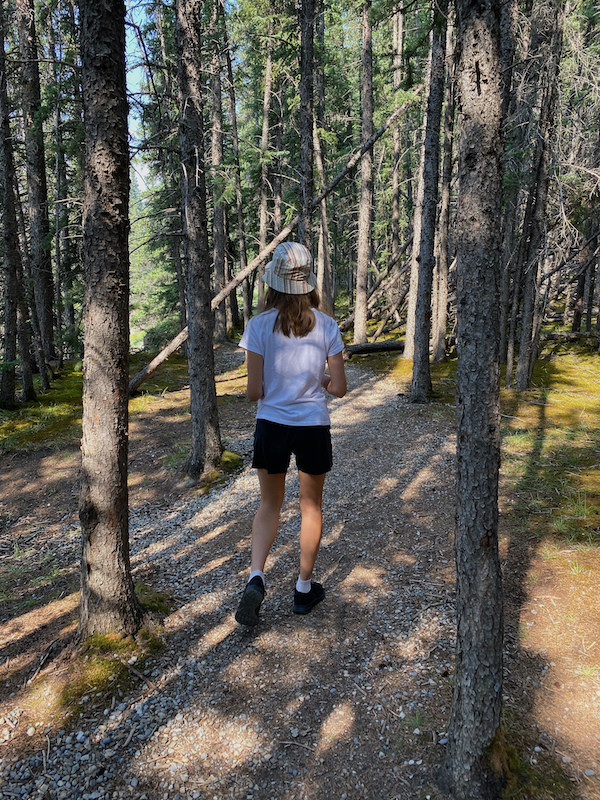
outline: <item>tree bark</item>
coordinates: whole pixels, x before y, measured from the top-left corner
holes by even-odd
[[[3,362],[0,366],[0,408],[13,408],[16,400],[16,378],[15,371],[17,356],[17,289],[18,267],[17,259],[20,252],[14,190],[15,182],[15,173],[6,79],[4,3],[0,0],[0,37],[1,41],[0,56],[0,191],[2,191],[2,218],[4,277],[4,337]]]
[[[368,152],[361,162],[361,185],[358,224],[358,233],[356,279],[356,292],[353,343],[358,344],[366,342],[368,276],[371,254],[371,213],[373,198],[372,161],[372,152]],[[361,136],[363,144],[371,138],[373,129],[373,84],[372,31],[370,19],[371,0],[365,0],[363,4],[362,19],[362,60],[361,103],[362,115]]]
[[[314,76],[313,70],[314,30],[314,0],[299,0],[300,58],[300,84],[299,88],[300,104],[300,184],[298,241],[303,244],[312,252],[312,231],[311,216],[314,187],[313,168],[313,98]]]
[[[125,9],[122,0],[82,0],[81,7],[82,80],[85,130],[85,188],[83,213],[85,286],[84,309],[84,369],[82,443],[82,480],[79,511],[82,530],[81,591],[79,634],[82,639],[94,633],[133,634],[141,627],[143,614],[135,596],[129,557],[127,472],[128,438],[129,280],[128,232],[129,166],[125,64]]]
[[[42,108],[33,0],[16,0],[19,35],[19,49],[22,62],[22,93],[24,116],[29,218],[29,235],[36,304],[44,356],[48,360],[54,355],[53,328],[54,292],[51,256],[48,244],[50,238],[44,140],[42,126]]]
[[[259,221],[259,250],[263,251],[267,244],[268,232],[269,169],[270,116],[272,93],[273,71],[273,15],[271,14],[269,22],[265,68],[265,81],[263,95],[261,141],[261,171]],[[264,266],[262,264],[257,277],[257,308],[260,313],[264,309],[264,284],[263,280]]]
[[[206,201],[205,168],[203,147],[204,131],[202,97],[202,0],[179,0],[176,5],[176,33],[179,69],[179,136],[182,170],[182,216],[188,316],[188,361],[190,390],[192,436],[190,452],[184,468],[187,475],[195,479],[219,464],[222,453],[214,378],[213,329],[211,306],[210,264]],[[223,299],[221,295],[220,300],[214,299],[214,309]]]
[[[418,274],[417,301],[415,311],[415,326],[412,385],[409,400],[413,403],[426,403],[431,390],[430,359],[431,307],[432,285],[435,257],[435,239],[439,177],[440,133],[444,91],[446,31],[448,4],[447,0],[439,0],[433,4],[433,27],[431,44],[429,93],[427,103],[423,154],[424,162],[422,174],[423,188],[419,249],[417,259],[419,265]]]
[[[401,133],[401,125],[394,126],[393,135],[392,189],[391,258],[397,257],[400,247],[400,166],[402,148]],[[404,20],[404,10],[399,6],[395,6],[392,18],[392,57],[393,87],[396,94],[400,89],[402,77],[402,55]]]
[[[315,82],[316,110],[314,124],[314,154],[319,180],[319,189],[326,187],[326,171],[325,164],[326,158],[325,145],[321,141],[319,130],[325,127],[325,87],[324,64],[323,60],[325,49],[325,12],[322,0],[317,0],[316,25],[318,46],[315,61]],[[334,317],[334,296],[333,277],[331,268],[329,227],[327,209],[327,203],[324,198],[320,204],[320,211],[317,258],[317,287],[321,301],[320,309]]]
[[[457,521],[456,528],[457,624],[456,662],[446,761],[443,772],[446,787],[459,799],[484,798],[494,779],[484,754],[500,731],[502,703],[502,586],[498,544],[498,483],[500,456],[499,375],[499,308],[501,265],[501,117],[500,4],[485,0],[480,3],[457,1],[457,28],[459,112],[458,140],[459,162],[459,202],[457,214]]]
[[[226,61],[227,65],[227,78],[232,145],[234,161],[236,201],[236,231],[238,243],[240,267],[240,271],[245,270],[247,263],[247,256],[245,236],[245,231],[240,159],[239,154],[239,141],[237,121],[236,99],[231,54],[227,34],[227,26],[225,22],[224,27]],[[245,328],[250,318],[252,312],[248,278],[242,283],[243,305],[243,320]]]
[[[550,138],[554,122],[554,116],[558,94],[558,75],[562,48],[564,13],[562,4],[557,0],[552,10],[549,34],[551,45],[545,79],[546,83],[541,102],[540,118],[537,126],[536,147],[534,159],[533,181],[530,187],[530,203],[528,197],[528,206],[531,210],[521,236],[524,247],[518,249],[525,274],[523,290],[523,301],[520,344],[514,384],[517,390],[524,390],[528,388],[529,382],[536,356],[534,319],[539,299],[538,265],[545,234],[545,223],[549,176],[550,152]]]
[[[223,185],[221,173],[223,162],[223,125],[220,52],[222,47],[218,14],[219,4],[214,1],[211,16],[212,55],[210,76],[212,129],[211,144],[211,168],[210,172],[213,203],[213,242],[214,286],[216,294],[226,285],[225,264],[226,252],[225,209],[223,201]],[[225,341],[227,337],[226,306],[227,299],[215,309],[214,328],[214,336],[217,341]]]
[[[437,245],[438,253],[437,265],[436,310],[433,322],[432,341],[432,353],[434,362],[440,362],[444,359],[446,351],[445,345],[448,309],[448,283],[450,259],[449,246],[451,187],[453,172],[453,149],[455,102],[455,89],[454,50],[453,45],[454,27],[450,18],[447,25],[446,48],[446,78],[444,112],[444,127],[443,160]]]

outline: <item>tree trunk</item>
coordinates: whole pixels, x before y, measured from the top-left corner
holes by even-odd
[[[224,23],[225,49],[227,68],[227,75],[229,106],[229,115],[231,127],[231,133],[235,175],[236,205],[236,231],[239,251],[240,271],[245,270],[247,263],[247,258],[243,210],[243,203],[238,131],[235,89],[231,55],[227,34],[227,27]],[[243,307],[243,320],[245,328],[251,316],[252,308],[249,286],[249,280],[245,279],[242,285]]]
[[[327,185],[325,164],[326,158],[325,148],[318,131],[325,126],[325,96],[324,73],[325,31],[325,12],[322,0],[318,0],[316,23],[318,47],[315,70],[316,111],[314,125],[314,153],[319,179],[319,189],[323,189]],[[321,309],[330,316],[334,317],[334,303],[333,278],[331,269],[329,228],[327,210],[327,203],[324,198],[320,204],[320,212],[317,263],[317,286],[321,301]]]
[[[361,161],[361,186],[359,210],[356,279],[356,293],[353,343],[358,344],[366,342],[368,276],[371,254],[371,213],[373,198],[372,166],[373,158],[369,151]],[[361,137],[363,143],[370,139],[373,129],[373,74],[372,51],[372,31],[370,19],[371,0],[364,0],[362,16],[362,63],[361,102],[362,116]]]
[[[182,211],[188,318],[188,356],[191,408],[192,437],[190,453],[184,468],[187,475],[195,479],[218,465],[222,453],[214,379],[213,330],[211,305],[210,264],[207,219],[204,153],[201,144],[204,140],[202,96],[202,0],[180,0],[176,5],[176,32],[179,68],[179,136],[182,170]]]
[[[211,183],[213,202],[213,243],[214,283],[215,295],[225,286],[225,258],[226,251],[225,228],[225,209],[223,201],[223,183],[221,173],[223,162],[223,130],[220,52],[223,45],[219,33],[218,3],[214,1],[211,17],[212,53],[210,82],[212,99],[211,106],[212,127],[211,146]],[[227,340],[226,300],[215,310],[214,336],[217,341]]]
[[[446,79],[444,113],[444,134],[440,208],[437,243],[438,249],[436,294],[436,312],[433,320],[432,343],[433,361],[440,362],[444,359],[446,351],[445,343],[448,307],[448,281],[450,260],[449,245],[451,190],[453,170],[453,148],[455,101],[455,78],[453,40],[454,27],[450,19],[447,26],[446,47]]]
[[[400,249],[400,166],[402,148],[401,133],[401,125],[397,124],[394,128],[393,133],[392,193],[391,258],[396,258]],[[402,77],[402,58],[404,11],[401,7],[395,6],[392,18],[392,64],[394,93],[397,93],[400,89]]]
[[[81,488],[79,511],[82,530],[81,593],[79,634],[83,639],[94,633],[133,634],[141,627],[143,614],[135,596],[129,557],[127,468],[128,446],[129,272],[128,238],[129,164],[125,59],[125,9],[122,0],[83,0],[81,4],[81,33],[82,79],[85,131],[85,188],[83,214],[83,254],[85,274],[84,321],[84,367]]]
[[[502,663],[502,584],[498,545],[498,483],[500,456],[499,379],[499,309],[501,262],[501,118],[500,5],[487,0],[476,5],[468,0],[458,0],[457,7],[458,90],[460,94],[458,137],[459,163],[459,204],[457,214],[457,332],[458,354],[457,393],[457,513],[456,540],[457,600],[457,637],[455,674],[444,778],[447,788],[459,799],[484,798],[494,778],[484,755],[499,733],[501,721],[503,672]]]
[[[421,229],[418,259],[419,264],[417,298],[415,313],[415,328],[412,383],[409,401],[413,403],[426,403],[431,389],[430,358],[431,306],[432,285],[435,257],[435,236],[437,217],[441,120],[444,95],[444,82],[446,31],[448,4],[447,0],[440,0],[433,5],[433,22],[430,77],[425,124],[423,184],[423,199],[421,215]]]
[[[19,35],[19,49],[22,62],[22,79],[21,92],[24,113],[29,217],[29,235],[36,304],[44,355],[48,361],[54,354],[53,297],[54,291],[50,250],[48,244],[50,237],[44,142],[43,138],[41,96],[33,0],[16,0]]]
[[[546,72],[546,84],[541,103],[540,117],[537,128],[536,145],[533,174],[534,180],[530,188],[531,206],[533,212],[529,216],[529,224],[523,228],[521,240],[526,245],[519,249],[525,271],[525,278],[519,356],[515,374],[515,389],[520,390],[527,390],[536,355],[533,333],[535,329],[533,320],[536,312],[536,306],[539,301],[537,275],[545,234],[550,157],[550,138],[554,122],[554,115],[558,94],[558,76],[562,47],[564,14],[561,3],[556,2],[552,10],[549,33],[551,38],[551,50]]]
[[[259,250],[263,251],[267,244],[268,230],[269,170],[269,159],[268,155],[270,135],[270,116],[272,92],[273,70],[272,56],[273,52],[273,15],[271,14],[269,23],[265,69],[265,80],[263,98],[261,142],[261,173],[259,219]],[[264,266],[262,264],[257,277],[257,309],[260,313],[264,308],[264,284],[263,280]]]
[[[2,49],[0,53],[0,187],[1,195],[4,274],[4,340],[3,363],[0,367],[0,408],[13,408],[16,401],[16,378],[17,342],[22,376],[22,400],[27,401],[36,400],[36,395],[33,383],[27,312],[23,291],[24,285],[15,193],[16,177],[10,125],[10,114],[8,101],[4,47],[5,38],[3,8],[0,3],[0,38]]]
[[[299,89],[300,105],[299,120],[300,136],[300,184],[298,241],[303,244],[312,252],[312,232],[311,215],[314,190],[313,165],[313,92],[314,76],[313,72],[314,24],[314,0],[299,0],[298,5],[300,37],[300,84]]]

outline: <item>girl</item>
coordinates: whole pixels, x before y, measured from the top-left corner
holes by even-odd
[[[321,506],[325,476],[332,466],[330,421],[323,389],[337,397],[343,397],[347,389],[342,351],[344,346],[336,321],[318,310],[319,300],[310,252],[302,244],[282,243],[274,250],[272,260],[265,268],[264,281],[267,286],[265,311],[251,319],[241,339],[240,346],[247,351],[247,396],[258,403],[252,466],[257,468],[261,495],[260,505],[253,522],[252,535],[251,573],[235,616],[239,623],[253,627],[259,620],[259,609],[265,594],[264,566],[277,532],[284,495],[286,473],[293,452],[299,473],[301,525],[300,540],[300,570],[295,589],[293,611],[305,615],[326,596],[322,585],[311,580],[321,538],[322,524]],[[330,373],[325,373],[326,362]]]

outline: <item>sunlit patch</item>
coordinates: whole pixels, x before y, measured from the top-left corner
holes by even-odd
[[[345,523],[341,522],[336,524],[323,535],[322,540],[322,546],[329,546],[333,544],[338,541],[345,528]]]
[[[416,564],[416,559],[414,556],[404,553],[395,553],[390,556],[391,562],[397,565],[403,565],[410,566]]]
[[[196,544],[204,544],[214,539],[226,531],[230,526],[228,525],[219,526],[196,539]]]
[[[231,557],[230,555],[226,555],[219,558],[214,559],[199,569],[194,573],[194,577],[199,577],[208,573],[217,568],[230,561]]]
[[[35,609],[5,623],[0,629],[0,649],[14,641],[22,635],[29,635],[39,625],[40,617],[40,609]],[[79,593],[75,592],[62,599],[44,604],[43,624],[47,626],[61,617],[69,614],[75,610],[79,602]]]
[[[373,490],[373,497],[383,497],[387,496],[392,492],[396,490],[400,483],[399,478],[385,477],[378,481]]]
[[[387,584],[385,571],[380,567],[368,568],[359,566],[354,568],[350,574],[339,584],[339,594],[347,600],[364,606],[372,602],[381,595],[382,591],[386,594],[389,589]]]
[[[197,657],[204,655],[223,641],[238,627],[233,617],[224,622],[211,628],[199,641],[195,651]]]
[[[322,724],[318,744],[316,750],[317,754],[323,754],[338,743],[347,741],[351,735],[355,720],[355,712],[352,706],[347,702],[333,709],[333,710]]]
[[[222,715],[206,713],[199,719],[198,724],[184,733],[166,724],[155,733],[153,743],[145,746],[133,761],[133,769],[147,781],[150,774],[158,780],[165,779],[185,783],[190,779],[194,787],[210,786],[214,783],[214,792],[219,789],[214,773],[220,768],[226,770],[236,769],[251,764],[258,764],[265,756],[273,754],[274,744],[264,736],[254,721],[243,714],[232,720]],[[176,757],[171,753],[174,746],[180,751]],[[213,798],[213,790],[209,796]]]

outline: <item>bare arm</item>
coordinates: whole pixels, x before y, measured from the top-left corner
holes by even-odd
[[[248,350],[246,355],[248,375],[247,384],[247,395],[250,400],[257,401],[263,397],[263,357],[259,354]]]
[[[339,398],[343,397],[346,394],[347,388],[344,365],[343,354],[341,352],[327,358],[327,363],[329,371],[329,376],[325,376],[323,382],[323,386],[327,392]]]

